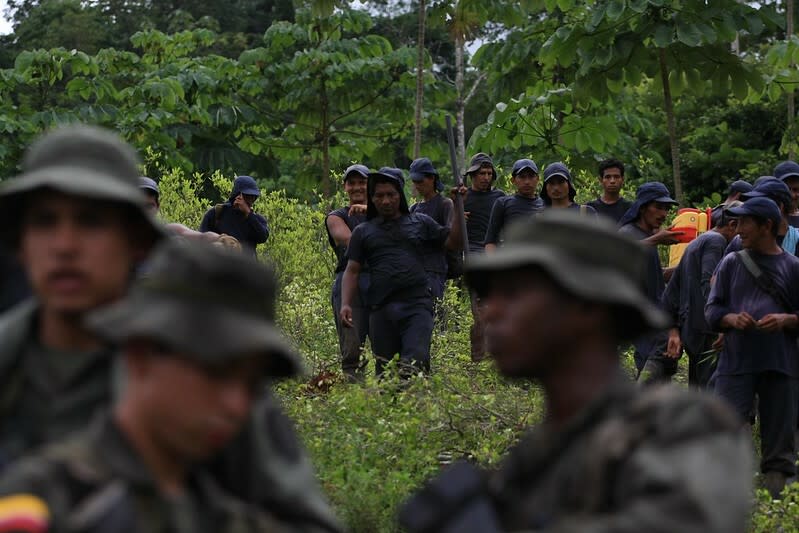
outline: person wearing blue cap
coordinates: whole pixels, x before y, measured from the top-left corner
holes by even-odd
[[[559,208],[578,209],[581,215],[591,215],[596,216],[596,209],[587,205],[582,205],[575,202],[576,191],[573,185],[571,174],[567,166],[561,162],[556,162],[547,166],[544,171],[544,183],[541,194],[543,202],[547,208]]]
[[[619,221],[620,233],[628,235],[649,245],[647,267],[644,280],[647,295],[654,302],[659,302],[665,288],[664,275],[656,245],[676,244],[678,232],[661,229],[671,208],[678,203],[671,198],[668,188],[660,182],[647,182],[638,187],[635,201]],[[671,378],[677,368],[676,360],[666,357],[667,335],[666,331],[658,331],[638,338],[633,344],[635,348],[634,357],[640,380],[647,383],[653,381]]]
[[[455,221],[452,228],[440,225],[423,213],[410,213],[404,193],[404,178],[400,168],[384,167],[369,174],[367,192],[367,220],[353,229],[346,254],[348,261],[342,280],[342,298],[340,321],[346,327],[354,327],[353,305],[363,265],[369,264],[371,276],[367,296],[371,308],[369,334],[373,351],[376,357],[376,375],[381,376],[386,365],[398,353],[400,376],[405,377],[419,371],[430,372],[430,345],[433,328],[433,302],[429,279],[424,266],[424,256],[441,249],[455,250],[460,249],[463,229],[460,220]],[[458,191],[454,189],[451,194],[465,193],[465,189]]]
[[[739,200],[722,206],[714,227],[709,231],[702,233],[689,244],[666,287],[661,300],[661,306],[671,319],[667,349],[668,358],[679,359],[684,349],[688,356],[688,375],[689,385],[701,388],[707,387],[716,365],[714,359],[709,355],[717,336],[707,324],[704,315],[704,310],[710,290],[712,277],[719,263],[724,256],[725,247],[737,232],[737,218],[729,215],[729,209],[743,204]]]
[[[202,232],[212,231],[216,233],[229,235],[235,238],[241,243],[244,250],[254,257],[256,245],[266,242],[269,232],[267,221],[265,217],[254,212],[253,206],[260,194],[260,190],[252,176],[237,176],[234,181],[231,195],[225,203],[215,205],[205,213],[198,231]]]
[[[451,227],[454,210],[454,205],[451,199],[443,196],[439,193],[445,189],[437,172],[429,158],[424,157],[414,160],[411,164],[409,173],[417,194],[422,199],[410,207],[410,212],[425,214],[442,226]],[[425,269],[429,276],[434,299],[438,300],[443,297],[446,279],[453,276],[448,275],[450,265],[453,265],[453,275],[457,274],[459,257],[462,254],[436,249],[433,253],[426,255],[424,259]]]
[[[343,327],[339,319],[341,304],[341,282],[347,264],[346,251],[353,229],[366,220],[367,198],[367,180],[370,171],[364,164],[353,164],[344,171],[343,187],[349,201],[347,206],[332,211],[326,216],[325,227],[328,237],[328,241],[336,256],[335,276],[331,296],[331,302],[334,313],[334,320],[338,336],[342,370],[346,378],[351,381],[361,381],[366,363],[360,356],[368,334],[369,318],[369,307],[366,297],[370,278],[367,264],[363,266],[359,280],[359,287],[352,300],[353,327]]]
[[[787,220],[790,225],[794,227],[799,227],[799,164],[793,161],[787,160],[776,165],[774,169],[774,176],[786,184],[791,192],[792,200],[791,206],[788,211]]]
[[[613,158],[602,160],[599,165],[598,172],[603,192],[597,199],[586,204],[596,210],[598,214],[605,216],[617,223],[633,203],[621,196],[621,190],[624,184],[624,179],[625,166],[620,160]]]
[[[759,398],[758,407],[761,447],[761,471],[764,475],[764,485],[774,497],[778,496],[788,478],[796,474],[796,449],[794,439],[799,401],[799,350],[796,337],[799,326],[799,293],[795,290],[799,283],[799,259],[781,248],[776,239],[783,217],[780,207],[765,195],[749,198],[742,206],[728,210],[730,215],[739,217],[738,228],[744,250],[726,256],[718,267],[705,311],[706,319],[711,328],[724,333],[723,348],[719,356],[715,379],[715,392],[728,401],[739,415],[741,426],[747,422],[756,394]]]
[[[761,176],[757,180],[753,189],[741,195],[742,200],[758,197],[764,197],[769,198],[777,204],[782,214],[782,219],[777,230],[777,242],[787,253],[795,255],[799,252],[799,230],[788,223],[788,216],[790,212],[792,200],[791,191],[785,183],[772,176]],[[730,243],[725,251],[726,255],[743,249],[740,236],[736,236]]]
[[[154,215],[158,214],[160,207],[160,191],[156,182],[152,178],[141,176],[139,179],[139,188],[145,193],[146,201],[146,207],[149,212]]]
[[[520,159],[514,163],[511,174],[513,184],[517,191],[514,195],[501,197],[494,204],[491,214],[485,238],[485,252],[494,252],[501,241],[503,229],[511,222],[521,217],[532,215],[543,210],[544,206],[542,199],[538,196],[539,171],[538,167],[532,159]]]

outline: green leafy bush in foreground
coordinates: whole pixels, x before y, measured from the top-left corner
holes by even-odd
[[[476,364],[470,361],[468,329],[471,322],[467,296],[456,285],[449,286],[444,304],[444,319],[434,333],[432,348],[433,374],[428,378],[414,378],[409,387],[401,391],[390,383],[377,383],[371,374],[363,385],[348,385],[339,379],[338,349],[330,302],[330,289],[334,264],[323,226],[326,209],[301,203],[279,191],[262,195],[255,208],[267,216],[272,234],[261,250],[275,264],[282,286],[279,323],[306,358],[309,379],[281,383],[277,389],[315,464],[320,481],[341,520],[354,532],[385,532],[398,530],[394,518],[397,506],[428,477],[453,460],[467,456],[488,467],[494,466],[526,427],[540,420],[543,410],[541,390],[534,384],[507,381],[497,374],[490,363]],[[799,484],[792,485],[782,501],[772,501],[762,489],[754,497],[753,532],[799,532]],[[203,177],[186,177],[174,172],[161,182],[163,202],[184,202],[203,212],[212,204],[195,196]],[[165,204],[162,211],[187,217],[166,219],[196,227],[197,215]],[[216,175],[213,180],[222,197],[228,180]],[[622,359],[627,369],[634,367],[629,352]],[[684,363],[678,381],[685,382]]]

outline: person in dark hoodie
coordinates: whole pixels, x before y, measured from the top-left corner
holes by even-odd
[[[430,371],[430,344],[433,328],[433,303],[429,280],[422,260],[427,253],[445,248],[456,251],[460,246],[463,228],[458,220],[451,228],[440,225],[427,215],[410,212],[403,192],[404,180],[401,169],[385,167],[369,174],[367,197],[367,221],[355,227],[352,233],[347,251],[348,262],[342,282],[342,301],[340,319],[344,326],[353,328],[353,305],[362,265],[369,264],[371,274],[368,297],[371,308],[369,334],[376,359],[376,373],[381,376],[385,366],[398,352],[400,357],[400,375],[405,377],[417,371]]]
[[[269,235],[269,231],[266,218],[253,211],[253,205],[260,195],[260,191],[254,179],[249,176],[239,176],[234,180],[232,193],[226,203],[215,205],[205,213],[199,229],[200,232],[212,231],[216,233],[229,235],[237,239],[242,245],[243,249],[253,256],[256,254],[255,249],[256,245],[266,242]]]
[[[665,288],[665,281],[656,245],[674,244],[679,233],[661,229],[671,208],[678,204],[671,196],[666,186],[658,182],[646,182],[637,189],[635,201],[619,222],[619,232],[628,235],[649,245],[647,267],[643,281],[646,294],[655,305],[659,302]],[[634,357],[640,380],[645,383],[662,379],[670,379],[677,369],[676,360],[665,356],[667,345],[667,331],[661,330],[640,337],[633,342],[635,349]]]

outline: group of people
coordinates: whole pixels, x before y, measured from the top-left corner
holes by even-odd
[[[759,181],[743,203],[723,207],[716,228],[727,231],[735,218],[743,252],[721,259],[703,316],[711,329],[726,332],[714,380],[721,397],[741,399],[733,411],[718,397],[657,384],[640,388],[623,374],[618,346],[667,333],[660,366],[692,344],[680,289],[672,289],[679,311],[671,315],[655,297],[655,244],[674,236],[659,229],[672,202],[663,184],[646,183],[620,217],[636,228],[622,231],[603,213],[621,211],[622,164],[606,165],[608,185],[593,209],[576,206],[569,170],[559,162],[544,169],[544,191],[537,197],[538,167],[527,159],[514,164],[515,197],[494,191],[496,172],[489,156],[478,153],[468,166],[469,187],[452,188],[448,199],[430,160],[415,160],[409,172],[423,201],[409,207],[404,195],[404,173],[395,168],[348,167],[343,180],[351,204],[328,215],[325,225],[338,258],[334,295],[345,373],[358,380],[363,365],[359,351],[368,334],[381,371],[399,353],[399,375],[429,371],[434,298],[440,296],[446,277],[460,268],[475,300],[481,343],[472,356],[490,353],[500,372],[510,378],[538,379],[545,393],[546,419],[515,446],[497,469],[489,472],[461,463],[426,485],[399,509],[400,522],[410,531],[745,531],[752,485],[750,440],[740,426],[750,410],[744,399],[758,393],[763,437],[765,472],[789,473],[783,432],[772,409],[779,394],[793,394],[779,413],[796,426],[796,344],[789,332],[799,324],[794,312],[781,309],[780,293],[789,305],[799,303],[783,283],[799,273],[784,223],[792,208],[771,198],[781,175]],[[153,217],[160,201],[157,183],[140,178],[135,151],[111,132],[74,124],[46,134],[26,151],[21,174],[0,184],[0,241],[19,258],[34,296],[0,316],[0,532],[152,532],[341,531],[341,527],[317,485],[310,462],[268,383],[301,372],[302,361],[278,328],[275,273],[251,256],[214,245],[220,233],[234,236],[248,252],[269,233],[264,219],[252,211],[258,191],[252,178],[238,177],[230,200],[206,212],[201,232],[162,224]],[[496,248],[458,261],[465,235],[474,253],[492,243]],[[693,271],[675,272],[669,283],[694,283]],[[642,353],[641,374],[656,366],[653,353]],[[468,221],[453,216],[453,202],[463,201]],[[761,270],[747,286],[748,260]]]

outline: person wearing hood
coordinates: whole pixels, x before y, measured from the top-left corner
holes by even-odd
[[[367,200],[367,184],[369,169],[363,164],[353,164],[344,171],[343,187],[348,199],[348,205],[332,211],[326,216],[325,223],[329,243],[337,258],[334,282],[332,288],[331,300],[339,343],[342,370],[346,378],[351,381],[361,381],[366,363],[362,358],[362,351],[368,334],[369,322],[369,308],[367,297],[369,282],[369,269],[365,264],[359,276],[359,288],[355,293],[352,303],[353,327],[343,327],[339,318],[341,306],[341,283],[347,263],[346,252],[353,230],[366,220]]]
[[[573,185],[571,174],[567,166],[561,162],[556,162],[547,166],[544,171],[544,183],[541,194],[542,199],[546,208],[566,208],[579,210],[581,215],[588,215],[597,216],[596,209],[588,205],[582,205],[574,202],[576,191]]]
[[[787,223],[793,227],[799,227],[799,164],[793,161],[787,160],[776,165],[773,172],[776,178],[786,184],[791,193],[792,199],[791,205],[787,215]]]
[[[513,195],[501,197],[494,204],[485,238],[485,248],[488,253],[495,251],[501,240],[501,235],[505,227],[514,220],[540,212],[544,207],[543,201],[538,194],[539,170],[535,162],[530,159],[520,159],[514,163],[511,174],[513,184],[518,191]]]
[[[203,232],[212,231],[219,234],[227,234],[237,239],[251,256],[256,256],[256,245],[266,242],[269,232],[267,221],[265,217],[253,211],[253,205],[260,195],[260,190],[252,176],[237,176],[234,181],[231,195],[225,203],[218,204],[207,211],[202,220],[199,231]]]
[[[661,229],[671,208],[678,204],[672,199],[666,186],[659,182],[647,182],[638,187],[635,200],[632,205],[619,221],[619,232],[647,244],[647,267],[643,281],[647,295],[655,305],[659,302],[665,288],[664,275],[656,245],[676,244],[679,232]],[[639,337],[633,343],[635,350],[634,357],[640,380],[646,383],[657,380],[670,379],[677,369],[677,360],[665,356],[668,338],[665,329]]]
[[[777,229],[777,243],[789,254],[795,255],[799,254],[799,229],[789,224],[789,215],[793,199],[791,191],[786,183],[773,176],[762,176],[757,179],[754,188],[750,191],[742,194],[741,198],[745,201],[752,198],[759,197],[769,198],[777,204],[782,214],[782,219]],[[740,236],[736,236],[729,244],[725,251],[725,255],[739,251],[743,248]]]
[[[430,372],[430,344],[433,328],[433,304],[430,280],[424,267],[424,256],[443,249],[456,250],[460,248],[463,229],[459,220],[450,228],[437,223],[430,217],[421,213],[410,213],[404,193],[404,178],[401,169],[383,166],[379,171],[369,173],[367,195],[367,220],[353,229],[346,255],[348,260],[342,283],[342,300],[340,319],[344,327],[354,327],[353,305],[363,264],[369,264],[370,280],[367,298],[371,307],[369,334],[376,359],[376,374],[382,375],[385,365],[399,353],[400,375],[406,377],[418,371]],[[453,195],[460,191],[452,190]]]
[[[451,227],[454,211],[454,204],[450,198],[445,197],[440,194],[445,188],[437,172],[429,158],[420,158],[413,161],[410,166],[410,176],[417,194],[421,197],[420,201],[410,206],[410,212],[426,214],[440,225]],[[459,253],[437,250],[424,258],[425,268],[429,276],[434,299],[443,298],[445,286],[450,264],[457,266]]]

